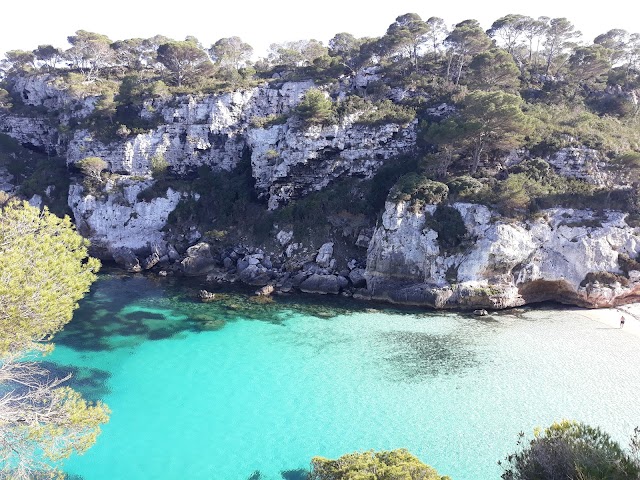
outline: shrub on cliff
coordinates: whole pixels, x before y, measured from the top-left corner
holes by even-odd
[[[338,105],[338,111],[340,117],[356,113],[361,113],[354,123],[375,126],[390,123],[394,123],[402,125],[407,125],[416,118],[416,113],[414,109],[403,105],[399,105],[387,99],[374,102],[356,95],[351,95]]]
[[[79,168],[83,175],[83,181],[82,183],[86,193],[95,195],[100,192],[103,183],[102,172],[107,169],[108,163],[104,160],[98,157],[87,157],[75,163],[78,169]]]
[[[455,177],[448,182],[447,183],[451,194],[461,198],[470,197],[482,190],[484,186],[482,182],[468,175],[461,175],[463,176]]]
[[[162,153],[157,153],[150,157],[150,170],[155,180],[165,175],[169,167],[169,164],[165,157]]]
[[[468,233],[460,212],[456,209],[447,205],[439,204],[431,217],[427,221],[430,227],[438,233],[438,243],[443,249],[448,250],[454,249],[462,245]]]
[[[444,201],[448,195],[449,189],[446,184],[432,180],[422,175],[415,173],[410,173],[401,177],[393,187],[389,194],[389,200],[397,202],[404,201],[422,204],[435,204]]]
[[[309,89],[306,93],[294,111],[302,121],[305,126],[314,125],[322,125],[330,123],[335,120],[335,110],[333,102],[321,91],[317,89]]]

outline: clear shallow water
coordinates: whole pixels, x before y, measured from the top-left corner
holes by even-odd
[[[218,303],[202,304],[191,300],[197,289],[143,278],[102,277],[64,332],[56,338],[57,349],[50,358],[62,371],[75,371],[73,384],[89,398],[104,400],[112,410],[111,420],[91,451],[66,462],[66,470],[87,480],[201,480],[297,480],[315,454],[333,458],[354,450],[406,448],[454,480],[499,479],[500,470],[496,463],[514,449],[518,431],[528,432],[564,417],[599,425],[625,444],[634,427],[640,423],[640,407],[635,394],[640,388],[640,339],[618,329],[610,329],[568,310],[506,312],[487,320],[450,313],[399,312],[335,299],[330,305],[295,303],[296,298],[265,305],[248,302],[242,295],[231,295]]]

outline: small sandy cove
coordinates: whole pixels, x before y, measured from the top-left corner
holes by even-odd
[[[620,320],[623,315],[625,320],[623,329],[629,333],[636,335],[640,337],[640,303],[635,303],[613,308],[591,309],[580,310],[576,313],[612,327],[620,327]]]

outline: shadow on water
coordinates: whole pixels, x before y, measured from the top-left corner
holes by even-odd
[[[72,376],[66,385],[81,393],[86,400],[93,401],[97,401],[102,399],[111,392],[107,385],[107,383],[110,377],[110,373],[104,370],[86,367],[79,367],[64,365],[60,365],[50,362],[41,362],[41,366],[49,371],[52,377],[64,377],[70,373]]]
[[[380,333],[381,340],[389,346],[390,353],[380,362],[380,370],[392,381],[420,381],[424,379],[439,376],[460,374],[479,365],[480,361],[471,342],[458,335],[452,334],[432,334],[417,332],[392,331]]]
[[[281,475],[284,480],[307,480],[309,477],[309,471],[302,469],[298,469],[294,470],[281,471]]]
[[[295,469],[293,470],[288,470],[280,472],[280,474],[283,480],[308,480],[309,476],[309,471],[305,469]],[[247,480],[264,480],[265,477],[263,475],[259,470],[257,470],[247,477]]]
[[[186,333],[210,332],[222,329],[227,323],[239,320],[254,320],[280,325],[294,316],[301,315],[325,319],[358,312],[379,312],[369,303],[359,302],[337,296],[321,300],[314,296],[293,295],[266,299],[252,296],[253,289],[239,288],[216,292],[216,301],[204,304],[198,300],[198,291],[203,288],[213,288],[198,279],[180,278],[163,278],[114,273],[102,274],[76,312],[73,319],[55,339],[55,343],[80,351],[103,351],[134,347],[142,342],[182,337]],[[395,310],[385,305],[384,312],[408,313],[433,315],[422,310]]]

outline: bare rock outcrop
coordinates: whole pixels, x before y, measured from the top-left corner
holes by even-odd
[[[360,296],[405,304],[426,305],[438,308],[505,308],[543,301],[553,301],[590,307],[601,307],[622,304],[640,299],[640,271],[623,271],[621,258],[636,258],[640,253],[640,230],[625,223],[626,213],[608,212],[599,218],[600,225],[593,226],[597,217],[592,211],[563,209],[547,209],[538,219],[521,222],[504,222],[484,206],[461,203],[454,204],[465,224],[469,242],[461,248],[454,250],[443,248],[438,241],[438,233],[428,226],[427,221],[435,207],[430,205],[416,212],[405,202],[387,203],[382,223],[376,231],[369,247],[366,272],[367,292]]]

